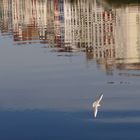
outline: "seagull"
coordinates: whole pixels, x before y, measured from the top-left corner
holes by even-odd
[[[101,99],[102,101],[103,95],[102,93],[99,98],[100,99],[98,99],[94,102],[93,102],[92,106],[94,110],[94,118],[96,118],[98,110],[98,107],[101,106],[100,103]]]

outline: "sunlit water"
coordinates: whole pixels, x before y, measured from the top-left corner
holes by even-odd
[[[97,0],[77,0],[73,1],[67,0],[13,0],[1,0],[0,3],[0,140],[92,140],[140,140],[139,132],[140,128],[140,7],[138,3],[125,2],[119,3],[111,1],[110,2]],[[97,99],[102,92],[104,95],[96,119],[93,118],[93,114],[92,105],[93,101]]]

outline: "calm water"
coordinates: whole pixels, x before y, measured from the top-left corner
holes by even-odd
[[[76,1],[64,0],[0,0],[0,140],[92,140],[139,140],[140,122],[140,4],[136,2],[132,3],[127,1],[123,2],[110,1],[90,0],[74,0]],[[96,120],[93,118],[92,103],[101,93],[102,91],[104,95]]]

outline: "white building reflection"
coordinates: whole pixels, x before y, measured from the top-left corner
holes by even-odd
[[[102,47],[103,51],[105,47],[112,48],[113,48],[114,44],[114,38],[113,33],[114,35],[114,29],[115,11],[105,11],[103,6],[97,4],[96,1],[78,0],[74,3],[76,4],[72,4],[68,2],[70,0],[65,0],[65,13],[64,11],[65,17],[65,40],[66,44],[75,45],[79,47],[83,47],[89,49],[94,49]],[[100,54],[103,55],[105,54]]]
[[[100,67],[106,70],[115,68],[124,69],[140,69],[139,62],[140,64],[140,52],[139,48],[140,44],[140,7],[137,5],[129,5],[116,8],[110,8],[107,4],[103,3],[99,3],[99,0],[77,0],[72,2],[69,0],[11,0],[0,0],[0,29],[2,34],[11,33],[12,31],[14,40],[17,44],[36,43],[43,43],[51,47],[67,47],[84,48],[86,51],[87,60],[96,59]]]
[[[115,36],[116,44],[115,42],[116,50],[116,58],[127,58],[120,61],[120,62],[127,63],[139,63],[140,53],[139,47],[140,47],[140,12],[140,7],[138,6],[133,5],[131,6],[124,7],[117,9],[116,10],[117,16],[116,32]]]

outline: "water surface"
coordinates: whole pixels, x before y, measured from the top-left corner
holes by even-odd
[[[59,139],[64,140],[91,140],[96,139],[101,140],[105,139],[112,140],[139,140],[140,118],[140,48],[140,6],[138,2],[125,2],[119,3],[111,1],[89,0],[78,0],[74,1],[66,0],[57,0],[53,1],[47,0],[37,1],[27,0],[1,0],[0,3],[0,125],[0,139],[5,140],[40,140],[44,140],[48,139],[53,140]],[[92,102],[103,92],[104,96],[96,119],[93,118]]]

